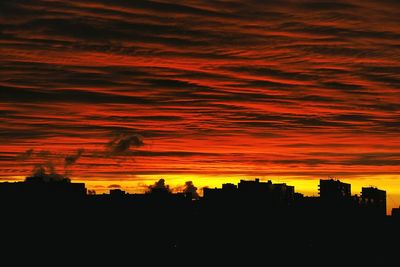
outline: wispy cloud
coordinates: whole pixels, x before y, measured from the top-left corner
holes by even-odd
[[[118,176],[123,180],[125,173],[239,174],[254,175],[275,173],[312,175],[331,173],[366,174],[370,173],[391,174],[400,172],[396,156],[400,149],[399,127],[400,123],[400,52],[399,3],[395,1],[239,1],[190,1],[179,3],[175,1],[121,1],[87,0],[77,2],[16,0],[1,2],[0,75],[0,161],[4,176],[18,176],[29,173],[31,166],[44,160],[39,151],[53,151],[58,165],[71,166],[82,155],[74,149],[84,146],[86,155],[73,168],[81,177]],[[113,156],[130,158],[121,164]],[[111,139],[109,133],[124,133]],[[104,157],[104,143],[109,157]]]

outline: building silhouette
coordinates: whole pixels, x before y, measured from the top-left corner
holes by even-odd
[[[361,198],[361,202],[362,206],[366,209],[366,211],[369,215],[380,216],[386,216],[386,191],[378,189],[379,188],[373,187],[362,187]]]
[[[318,259],[317,263],[328,262],[340,266],[343,262],[367,266],[372,263],[376,266],[385,266],[383,260],[396,253],[388,244],[400,238],[400,209],[392,209],[392,221],[385,216],[386,202],[386,192],[375,187],[363,187],[360,196],[351,196],[351,186],[338,180],[320,180],[320,197],[307,197],[295,191],[295,187],[285,184],[259,180],[240,180],[238,184],[226,183],[219,188],[204,188],[203,197],[193,198],[193,192],[172,193],[162,179],[150,187],[147,193],[139,194],[130,194],[120,189],[111,189],[108,194],[88,194],[84,184],[71,182],[67,179],[44,179],[37,177],[27,179],[23,182],[0,183],[0,204],[3,245],[16,241],[40,254],[43,249],[50,251],[53,247],[55,252],[73,242],[75,251],[86,251],[90,248],[103,258],[108,254],[113,261],[125,255],[129,255],[129,260],[145,252],[151,252],[154,257],[166,253],[180,259],[187,257],[197,259],[199,252],[215,256],[224,255],[222,263],[230,259],[234,262],[240,258],[250,262],[256,259],[278,264],[299,265]],[[37,245],[38,240],[48,245],[44,249]]]
[[[232,209],[237,208],[235,209],[250,210],[273,210],[284,209],[289,206],[293,205],[295,197],[294,186],[289,186],[283,183],[279,184],[273,184],[270,180],[266,182],[262,182],[257,178],[254,180],[241,180],[237,185],[230,183],[223,184],[221,188],[204,188],[204,194],[203,201],[211,205],[224,204],[226,208],[230,207]]]
[[[391,215],[393,219],[398,220],[400,221],[400,207],[398,208],[392,208],[392,210]]]
[[[326,180],[321,179],[319,185],[319,194],[322,200],[343,200],[347,199],[351,197],[351,185],[346,183],[340,182],[342,181],[332,179]]]
[[[147,203],[167,205],[181,205],[203,206],[209,209],[216,208],[234,211],[252,210],[253,212],[282,211],[295,213],[302,212],[316,216],[324,216],[328,214],[344,216],[368,215],[369,216],[382,217],[386,216],[386,191],[373,187],[362,187],[361,196],[351,196],[351,185],[337,180],[329,179],[325,180],[321,179],[319,185],[319,197],[308,197],[296,192],[294,187],[283,183],[274,184],[271,180],[264,182],[257,178],[253,180],[241,180],[237,185],[230,183],[223,184],[221,188],[203,188],[203,198],[194,198],[192,192],[172,193],[161,179],[162,186],[153,186],[146,194],[129,194],[120,189],[111,189],[108,195],[94,195],[88,194],[84,183],[73,183],[66,179],[50,179],[32,176],[27,178],[24,182],[8,182],[0,183],[0,199],[13,203],[23,202],[32,203],[39,201],[51,203],[55,198],[59,203],[78,201],[92,203],[96,200],[101,204],[111,200],[129,203]],[[395,208],[393,213],[396,217],[397,212]]]
[[[27,200],[32,201],[48,199],[68,200],[75,199],[82,199],[87,196],[87,190],[84,183],[71,183],[68,179],[58,180],[44,180],[37,177],[29,177],[23,182],[8,182],[0,183],[0,198],[6,198],[15,199],[15,201],[22,200]]]

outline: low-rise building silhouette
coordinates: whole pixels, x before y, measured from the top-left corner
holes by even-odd
[[[110,190],[108,194],[87,194],[85,184],[73,183],[66,179],[50,179],[30,178],[22,182],[0,183],[0,214],[2,214],[2,242],[6,245],[12,242],[17,242],[18,249],[30,241],[29,248],[37,248],[44,236],[48,238],[47,247],[56,247],[72,243],[84,253],[89,249],[96,248],[104,254],[113,249],[116,253],[113,260],[123,254],[129,255],[131,261],[131,251],[151,251],[165,252],[178,258],[192,252],[193,258],[205,250],[209,256],[224,249],[233,253],[232,260],[238,255],[247,260],[257,255],[271,264],[271,258],[276,259],[278,265],[305,265],[297,263],[299,256],[306,264],[318,257],[317,265],[326,260],[340,266],[350,254],[355,265],[359,264],[361,259],[368,263],[371,261],[370,256],[380,252],[376,257],[379,261],[373,266],[387,266],[380,263],[380,259],[388,256],[389,241],[398,240],[400,217],[400,208],[393,210],[392,221],[383,216],[386,203],[386,192],[376,188],[364,187],[360,196],[351,196],[350,185],[338,181],[320,180],[321,196],[308,197],[295,192],[295,187],[281,183],[275,184],[271,181],[251,180],[242,180],[237,184],[229,183],[223,184],[221,188],[205,188],[203,197],[193,199],[193,191],[188,190],[176,193],[161,180],[149,187],[146,193],[130,194],[118,188]],[[4,242],[4,234],[9,234],[9,242]],[[43,250],[41,246],[38,255],[42,255]],[[343,249],[340,253],[336,253],[337,248]]]
[[[0,197],[3,198],[25,199],[29,199],[32,201],[39,199],[56,198],[61,200],[64,199],[80,199],[86,196],[87,190],[84,183],[72,183],[68,180],[55,180],[45,181],[41,179],[35,179],[35,177],[29,177],[23,182],[10,182],[0,183]]]
[[[386,216],[386,191],[378,189],[379,188],[373,187],[362,187],[361,198],[361,203],[364,207],[369,215],[380,216]]]
[[[392,210],[391,214],[392,218],[396,220],[400,220],[400,207],[398,208],[392,208]]]
[[[115,204],[127,206],[136,203],[149,203],[154,206],[171,206],[175,205],[189,207],[190,203],[199,202],[196,206],[201,206],[207,209],[228,210],[232,212],[245,212],[262,213],[274,211],[283,211],[287,213],[306,214],[314,216],[324,216],[329,215],[343,217],[354,217],[362,214],[370,216],[386,216],[386,191],[373,187],[362,187],[361,196],[351,196],[351,185],[340,181],[331,179],[325,180],[320,179],[319,190],[320,197],[305,197],[301,194],[295,192],[295,187],[282,183],[273,184],[271,180],[264,182],[257,178],[253,180],[240,180],[239,184],[227,183],[223,184],[221,188],[203,188],[203,197],[193,197],[193,192],[189,191],[180,193],[173,193],[165,183],[164,179],[160,179],[155,185],[149,187],[149,191],[144,194],[129,194],[120,189],[110,189],[109,194],[99,195],[88,194],[84,183],[72,183],[68,178],[60,179],[60,176],[43,175],[29,177],[23,182],[8,182],[0,183],[0,199],[7,203],[44,201],[49,203],[56,198],[58,202],[70,202],[70,200],[105,203],[111,201]],[[393,217],[397,217],[398,211],[394,208]]]

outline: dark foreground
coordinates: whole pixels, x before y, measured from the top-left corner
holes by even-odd
[[[2,203],[1,230],[1,254],[4,262],[11,260],[13,266],[21,262],[29,261],[31,265],[50,263],[56,266],[73,266],[103,264],[114,266],[126,265],[133,266],[150,266],[161,263],[166,266],[199,264],[227,266],[240,263],[246,266],[333,266],[397,266],[400,235],[399,230],[400,222],[394,221],[389,217],[381,218],[361,217],[350,214],[340,214],[332,212],[307,213],[297,210],[272,211],[244,205],[232,207],[189,204],[175,205],[161,201],[143,204],[131,204],[115,202],[88,202],[46,204],[33,202],[13,203]]]

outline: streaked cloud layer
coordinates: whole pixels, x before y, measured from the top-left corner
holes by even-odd
[[[84,151],[67,169],[76,176],[92,179],[137,179],[141,175],[196,175],[200,179],[211,175],[280,176],[324,177],[329,176],[362,177],[399,174],[400,152],[400,5],[398,1],[196,1],[108,1],[104,0],[62,1],[48,0],[20,1],[8,0],[0,3],[0,71],[0,159],[3,178],[28,175],[34,164],[52,160],[63,171],[65,157],[76,157],[78,151]],[[107,153],[114,139],[119,153]]]

